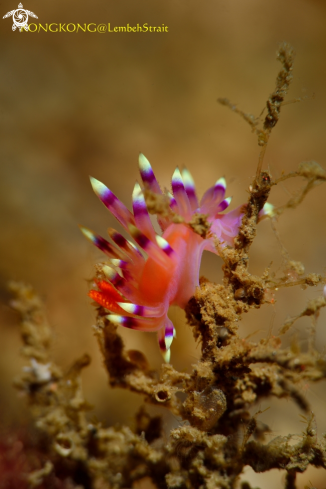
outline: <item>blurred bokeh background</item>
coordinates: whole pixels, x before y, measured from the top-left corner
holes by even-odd
[[[221,176],[226,177],[233,208],[244,202],[256,168],[259,151],[256,138],[244,121],[217,103],[217,97],[227,97],[245,111],[259,115],[274,88],[276,76],[281,66],[275,56],[278,44],[286,40],[295,47],[294,80],[287,99],[304,98],[302,102],[284,106],[279,123],[272,133],[264,163],[274,177],[296,169],[300,161],[315,160],[325,167],[326,147],[326,3],[320,0],[204,0],[135,0],[79,2],[29,0],[24,7],[37,14],[39,23],[109,23],[113,26],[144,24],[168,26],[168,33],[23,33],[11,31],[12,18],[0,21],[0,154],[1,222],[0,245],[1,324],[0,354],[1,418],[5,425],[22,423],[27,413],[12,386],[12,378],[18,374],[24,363],[19,357],[20,342],[16,316],[8,305],[7,281],[13,279],[31,283],[44,298],[54,331],[54,358],[66,368],[75,357],[87,351],[92,355],[92,365],[83,373],[85,396],[94,406],[94,416],[108,424],[129,423],[142,400],[130,393],[110,389],[91,327],[94,321],[94,311],[87,294],[95,263],[102,257],[81,235],[77,224],[83,224],[104,235],[108,226],[120,228],[92,192],[88,178],[89,173],[106,184],[129,207],[133,185],[139,177],[137,166],[138,152],[142,151],[150,161],[160,183],[167,188],[176,165],[186,165],[193,175],[200,195]],[[292,259],[304,262],[307,272],[326,273],[326,209],[325,188],[321,186],[311,193],[301,207],[282,216],[277,229]],[[271,327],[275,333],[284,319],[299,312],[308,298],[322,294],[319,290],[284,289],[278,294],[276,305],[249,313],[240,328],[243,338],[252,333],[255,340],[267,335]],[[272,407],[260,418],[272,427],[271,436],[301,432],[299,410],[289,402],[266,400],[260,408]],[[251,272],[259,274],[272,262],[275,272],[281,264],[280,248],[267,221],[261,223],[252,253]],[[172,364],[179,369],[189,370],[199,355],[200,347],[196,345],[185,322],[183,310],[171,310],[171,317],[177,325],[178,337],[172,348]],[[144,350],[154,368],[162,363],[155,336],[127,330],[122,332],[128,347]],[[324,385],[302,385],[316,412],[319,434],[326,429],[326,397]],[[270,201],[280,206],[303,185],[303,181],[287,181],[273,190]],[[267,489],[282,483],[283,474],[255,474],[248,470],[245,478]],[[208,255],[203,259],[202,274],[215,282],[221,279],[221,259]],[[309,484],[322,488],[326,473],[312,469],[299,477],[300,489]],[[307,319],[298,322],[289,339],[295,335],[304,349],[309,334]],[[325,313],[320,316],[316,341],[321,352],[326,342]],[[16,0],[1,1],[1,16],[17,7]],[[179,421],[167,416],[166,428]]]

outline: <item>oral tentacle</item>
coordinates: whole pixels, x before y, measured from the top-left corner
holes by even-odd
[[[169,192],[168,191],[169,204],[170,207],[173,212],[178,213],[178,205],[176,200],[173,195]]]
[[[136,266],[140,266],[145,263],[144,257],[143,256],[135,245],[131,242],[122,236],[122,235],[112,228],[108,228],[108,233],[111,239]]]
[[[258,222],[259,222],[266,217],[273,217],[274,213],[274,209],[275,207],[271,204],[267,202],[266,202],[263,208],[259,213],[258,218]]]
[[[97,179],[90,177],[91,184],[93,189],[95,193],[98,197],[111,213],[112,213],[125,229],[128,229],[128,224],[135,224],[134,216],[132,214],[122,202],[117,198],[113,192]]]
[[[164,322],[163,326],[157,333],[158,337],[158,341],[161,352],[167,364],[170,360],[170,349],[173,339],[175,335],[175,330],[173,324],[170,319],[166,316],[164,320]]]
[[[92,242],[95,246],[111,258],[118,258],[120,259],[124,257],[124,253],[121,252],[118,248],[114,247],[106,240],[99,235],[98,235],[91,230],[85,227],[81,226],[79,226],[81,231],[88,240]]]
[[[191,208],[192,211],[196,211],[198,209],[199,205],[196,193],[195,184],[191,174],[185,167],[182,171],[182,177],[184,185],[185,190],[189,199],[190,204]]]
[[[136,288],[138,283],[136,278],[139,278],[139,273],[136,274],[134,273],[126,267],[122,268],[115,266],[115,268],[110,267],[109,265],[105,265],[102,269],[103,272],[113,285],[117,287],[127,284],[132,286]],[[114,265],[111,260],[110,264]],[[123,278],[124,282],[121,282]]]
[[[130,263],[126,261],[118,259],[111,259],[110,262],[112,265],[120,269],[125,269],[129,267],[130,265]]]
[[[113,323],[127,328],[132,329],[138,330],[146,332],[154,332],[158,330],[161,326],[162,318],[148,319],[143,319],[127,316],[113,315],[111,314],[106,316],[107,319]]]
[[[189,200],[182,178],[182,176],[179,169],[177,167],[173,174],[172,179],[172,185],[173,195],[177,203],[178,207],[179,214],[185,218],[189,219],[191,215],[191,208]]]
[[[139,292],[137,288],[131,283],[127,281],[125,277],[120,276],[120,274],[109,266],[103,266],[102,271],[107,278],[114,287],[116,289],[128,300],[132,302],[136,300],[138,301],[140,300],[139,296]]]
[[[152,318],[157,317],[161,317],[164,313],[164,309],[163,303],[156,307],[153,307],[138,305],[130,303],[118,303],[119,306],[125,311],[133,315],[144,317]]]
[[[173,249],[166,240],[162,237],[158,235],[156,237],[156,242],[159,247],[168,257],[172,258],[176,255]]]
[[[216,210],[216,213],[223,212],[230,204],[232,200],[232,197],[227,197],[229,198],[224,199],[219,205]]]
[[[158,194],[162,194],[162,192],[158,183],[155,176],[151,166],[147,158],[141,153],[140,152],[139,159],[139,167],[141,176],[143,183],[149,187],[151,191]]]
[[[200,205],[201,212],[205,214],[212,215],[216,214],[216,210],[218,206],[223,199],[225,195],[226,187],[226,180],[222,177],[216,181],[215,185],[207,190],[203,196],[201,200]]]
[[[136,183],[134,189],[132,196],[133,205],[133,209],[135,218],[136,225],[147,237],[153,241],[155,240],[155,236],[156,234],[153,227],[147,208],[143,193],[138,183]]]
[[[145,236],[139,229],[134,226],[129,225],[129,231],[132,236],[135,240],[138,245],[155,261],[162,266],[169,266],[169,256],[167,252],[159,246],[156,242],[154,243]]]

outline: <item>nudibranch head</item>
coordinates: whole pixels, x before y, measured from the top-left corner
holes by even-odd
[[[194,182],[188,170],[184,169],[181,173],[177,167],[172,177],[172,193],[166,196],[168,212],[157,216],[163,235],[156,234],[150,218],[142,188],[136,182],[132,195],[132,212],[102,183],[91,176],[91,183],[95,193],[134,241],[136,245],[113,229],[108,230],[110,242],[85,227],[80,227],[83,234],[96,246],[110,258],[109,263],[102,268],[103,279],[96,281],[97,290],[90,290],[89,296],[108,311],[108,319],[113,323],[129,328],[144,331],[157,331],[159,346],[166,362],[170,361],[170,347],[175,335],[175,329],[167,314],[170,305],[177,305],[184,308],[199,284],[199,270],[203,251],[207,250],[217,254],[216,243],[217,238],[221,246],[232,245],[237,235],[243,214],[243,205],[228,213],[222,213],[230,206],[231,198],[225,198],[226,184],[225,179],[221,178],[205,192],[200,202],[198,202]],[[140,153],[139,160],[140,174],[145,188],[158,197],[164,196],[149,162],[144,155]],[[188,224],[196,213],[205,215],[210,227],[210,232],[203,238]],[[271,211],[269,207],[263,209],[265,214]],[[177,214],[180,218],[175,220]]]

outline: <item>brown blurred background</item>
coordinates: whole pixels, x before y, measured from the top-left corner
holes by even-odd
[[[1,247],[0,279],[2,296],[0,357],[1,415],[6,424],[22,422],[26,413],[10,383],[24,365],[19,356],[20,341],[16,315],[8,307],[7,281],[13,278],[31,283],[45,299],[49,317],[54,329],[54,358],[65,367],[77,356],[88,351],[94,361],[84,374],[84,394],[95,407],[94,414],[105,423],[131,423],[135,411],[142,402],[136,395],[109,389],[91,326],[94,321],[94,311],[87,296],[88,280],[92,277],[94,264],[102,256],[82,236],[77,225],[82,223],[105,236],[107,226],[119,227],[92,192],[88,178],[89,173],[104,182],[130,207],[134,182],[138,178],[137,161],[139,150],[149,159],[161,184],[168,187],[175,165],[186,165],[193,175],[200,195],[221,176],[226,176],[233,209],[246,200],[246,191],[254,175],[259,151],[256,139],[245,122],[217,103],[217,97],[227,97],[245,111],[258,115],[273,89],[280,66],[275,57],[278,43],[286,40],[296,49],[294,77],[288,100],[306,96],[305,101],[284,107],[267,149],[265,164],[274,177],[296,169],[300,161],[313,159],[326,167],[326,4],[322,1],[287,0],[136,0],[76,2],[26,0],[23,7],[38,14],[37,23],[109,23],[113,26],[143,24],[168,26],[169,33],[12,33],[12,18],[0,20],[1,55],[0,59]],[[325,188],[319,186],[299,209],[287,212],[279,222],[280,235],[293,260],[303,261],[307,272],[326,273],[326,209]],[[256,332],[252,339],[264,337],[272,325],[274,333],[287,316],[299,313],[308,298],[322,293],[320,288],[312,290],[285,290],[278,294],[276,306],[252,312],[244,320],[241,330],[243,336]],[[266,400],[260,408],[272,408],[261,417],[273,430],[271,437],[303,430],[298,409],[289,402]],[[250,271],[259,274],[272,262],[276,272],[281,262],[279,247],[268,222],[262,222],[253,250]],[[188,370],[199,355],[200,347],[194,343],[181,310],[171,310],[171,317],[177,325],[178,337],[172,348],[172,364],[178,368]],[[161,359],[155,336],[127,330],[122,332],[128,347],[144,350],[153,366],[160,366]],[[319,433],[326,429],[326,394],[323,386],[302,385],[316,412]],[[270,200],[277,205],[284,203],[304,182],[290,181],[274,189]],[[202,274],[215,281],[221,279],[221,259],[208,255],[203,259]],[[268,474],[256,475],[248,471],[247,478],[266,489],[277,486],[284,476],[277,472],[273,481]],[[311,482],[322,489],[326,473],[312,469],[299,477],[300,488]],[[309,320],[301,320],[294,331],[304,349],[308,333]],[[317,341],[321,351],[326,343],[324,312],[319,319]],[[1,16],[16,8],[17,0],[1,1]],[[167,416],[166,428],[179,421]]]

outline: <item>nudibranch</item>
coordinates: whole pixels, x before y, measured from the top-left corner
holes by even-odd
[[[205,249],[218,255],[216,247],[216,239],[223,246],[232,246],[242,220],[244,205],[228,213],[223,213],[229,206],[232,198],[225,198],[226,183],[224,178],[220,178],[203,196],[199,204],[196,193],[194,182],[188,170],[177,168],[172,177],[172,194],[168,194],[170,213],[166,216],[158,215],[158,222],[162,230],[162,236],[156,233],[152,224],[145,200],[144,194],[139,184],[135,184],[132,196],[133,213],[101,182],[91,177],[91,182],[94,192],[132,238],[136,245],[113,229],[108,229],[111,243],[85,227],[81,227],[83,234],[96,246],[110,258],[109,265],[105,265],[102,270],[106,280],[96,281],[97,290],[91,290],[88,295],[95,301],[109,311],[107,318],[113,323],[129,328],[142,331],[157,332],[159,346],[166,362],[170,361],[170,347],[175,335],[175,329],[168,315],[169,305],[176,305],[184,308],[199,284],[199,272],[202,254]],[[163,195],[149,162],[144,155],[140,153],[139,160],[140,174],[145,188],[149,189],[153,194]],[[189,224],[195,213],[205,214],[211,230],[205,238],[196,233]],[[269,213],[270,208],[266,204],[261,214]],[[181,222],[176,222],[173,218],[176,214],[182,217]],[[141,253],[141,248],[146,256]]]

